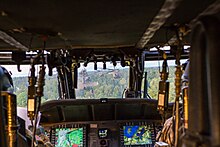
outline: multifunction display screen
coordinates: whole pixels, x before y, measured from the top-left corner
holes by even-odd
[[[83,147],[83,128],[58,128],[56,129],[55,130],[55,147]]]
[[[123,126],[123,131],[124,137],[123,135],[124,140],[124,144],[125,146],[128,145],[143,145],[152,144],[151,130],[149,126],[147,125],[135,125],[131,126]]]

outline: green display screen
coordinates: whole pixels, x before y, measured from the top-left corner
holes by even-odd
[[[55,135],[56,139],[55,137],[55,147],[83,147],[83,128],[58,128],[54,131],[56,132]]]
[[[136,125],[132,126],[123,126],[124,140],[124,145],[130,145],[128,146],[135,145],[141,145],[152,144],[151,132],[149,126],[143,126]]]

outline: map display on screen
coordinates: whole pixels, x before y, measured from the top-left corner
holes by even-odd
[[[149,126],[142,125],[144,126],[135,125],[133,126],[123,126],[124,140],[124,145],[141,145],[152,144],[152,141],[150,128]]]
[[[55,138],[56,136],[55,141],[55,147],[83,147],[83,128],[59,128],[55,129]]]

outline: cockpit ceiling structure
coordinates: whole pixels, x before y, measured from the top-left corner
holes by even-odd
[[[128,0],[124,1],[108,0],[82,0],[70,0],[62,1],[58,0],[34,1],[23,0],[23,1],[2,0],[0,3],[0,50],[25,50],[23,51],[41,49],[43,46],[43,41],[47,41],[46,49],[54,49],[99,48],[117,48],[121,47],[142,48],[146,48],[158,45],[165,45],[169,40],[175,36],[175,27],[180,26],[186,26],[190,28],[190,23],[202,13],[206,12],[208,7],[214,6],[214,8],[209,10],[214,11],[216,6],[219,7],[219,1],[211,0],[158,0],[154,1],[144,0]],[[188,44],[189,42],[187,35],[184,39],[184,44]]]

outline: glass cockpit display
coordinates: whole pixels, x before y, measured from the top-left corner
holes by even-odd
[[[99,138],[102,138],[103,139],[108,137],[108,131],[109,133],[108,129],[100,129],[99,128],[98,133]]]
[[[83,128],[58,128],[56,129],[55,130],[55,147],[83,147]]]
[[[136,146],[137,145],[143,145],[152,144],[152,140],[150,127],[147,125],[133,125],[131,126],[123,126],[123,134],[124,144],[125,146],[130,145],[128,146],[132,145]]]

